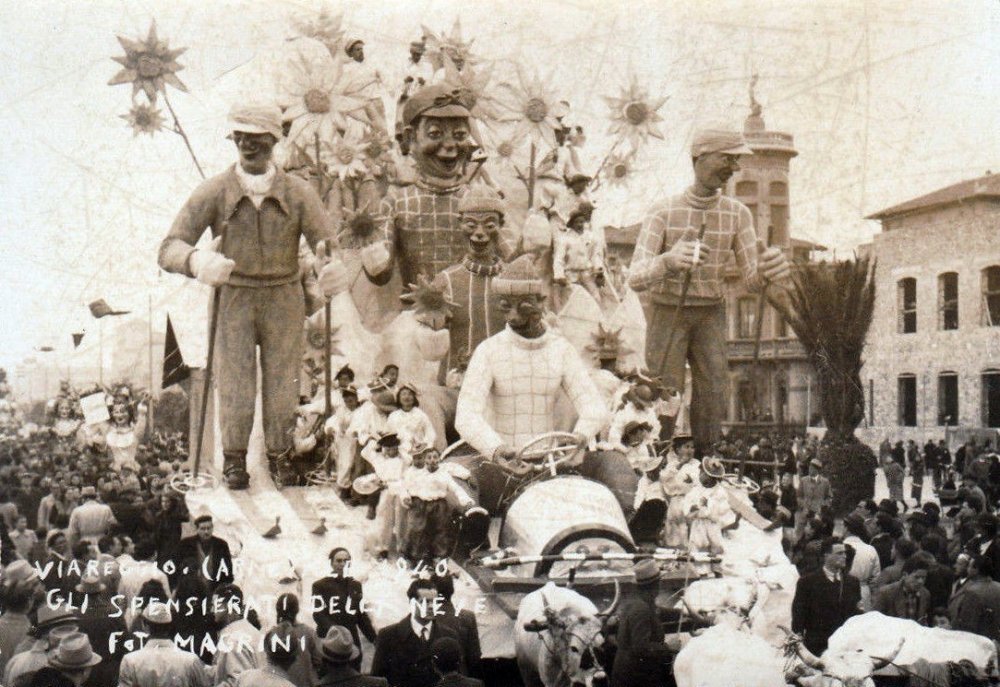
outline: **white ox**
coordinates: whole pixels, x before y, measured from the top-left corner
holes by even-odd
[[[517,663],[525,687],[598,687],[607,683],[607,674],[597,657],[597,652],[604,643],[604,621],[616,608],[618,597],[617,586],[615,600],[607,610],[599,611],[593,602],[575,591],[548,582],[545,586],[526,595],[520,604],[515,625],[515,643]]]

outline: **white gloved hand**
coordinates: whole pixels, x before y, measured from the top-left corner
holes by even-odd
[[[318,245],[316,250],[318,277],[317,282],[324,297],[329,299],[349,289],[349,272],[337,254],[328,254],[328,248],[325,241]]]
[[[217,287],[227,283],[236,263],[220,253],[222,237],[219,236],[212,241],[207,249],[199,249],[194,251],[189,258],[189,264],[193,275],[201,282],[212,287]]]
[[[366,272],[373,277],[382,274],[388,269],[391,259],[390,253],[382,242],[376,242],[361,249],[360,254],[362,264]]]

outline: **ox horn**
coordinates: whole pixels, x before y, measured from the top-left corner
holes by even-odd
[[[711,626],[712,624],[711,620],[706,616],[700,612],[692,608],[686,599],[682,595],[681,600],[683,605],[688,614],[699,624],[705,626]]]
[[[901,638],[898,644],[892,652],[890,656],[883,658],[870,657],[873,659],[873,672],[880,670],[893,662],[898,655],[902,647],[905,642],[905,638]]]
[[[604,610],[597,613],[597,617],[610,617],[616,610],[620,600],[620,583],[618,579],[614,579],[614,585],[615,591],[613,599],[610,605]]]
[[[808,666],[819,671],[823,671],[825,668],[822,660],[817,657],[800,641],[796,643],[795,650],[799,658]]]

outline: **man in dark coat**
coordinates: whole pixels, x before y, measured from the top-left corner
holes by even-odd
[[[74,603],[79,605],[83,610],[78,622],[79,630],[91,639],[95,652],[104,659],[94,667],[88,679],[83,683],[85,687],[100,687],[104,685],[113,684],[118,680],[119,668],[123,652],[112,653],[109,640],[112,636],[123,637],[127,630],[123,615],[116,611],[98,573],[86,573],[75,588]]]
[[[452,619],[442,615],[435,615],[435,611],[440,609],[440,602],[435,584],[430,580],[416,579],[409,587],[407,595],[410,600],[411,613],[396,623],[383,628],[377,636],[371,674],[386,678],[393,687],[435,687],[439,678],[433,667],[432,644],[441,637],[450,637],[458,642],[458,632]]]
[[[812,653],[818,656],[826,649],[829,638],[849,617],[860,613],[859,605],[861,596],[859,580],[847,573],[847,546],[837,538],[826,538],[821,549],[824,558],[823,568],[818,571],[799,578],[792,604],[792,629],[803,636],[803,643]]]
[[[1000,584],[985,574],[983,557],[977,554],[968,554],[968,578],[966,582],[957,587],[949,602],[948,611],[952,629],[976,633],[994,640],[1000,639]]]
[[[912,620],[924,625],[929,624],[929,613],[931,609],[930,594],[926,587],[927,576],[930,564],[923,556],[913,555],[903,564],[903,577],[898,581],[880,588],[877,595],[874,609],[888,616]]]
[[[228,542],[213,535],[213,521],[210,515],[204,514],[193,520],[197,531],[196,535],[181,539],[177,547],[176,562],[179,575],[185,566],[198,571],[206,578],[209,588],[213,589],[217,586],[233,582],[233,565]]]
[[[471,676],[481,676],[481,647],[477,622],[475,614],[470,610],[466,609],[456,610],[452,602],[452,598],[454,594],[454,578],[448,574],[434,578],[441,601],[441,610],[446,617],[453,620],[459,633],[459,641],[462,651],[462,667],[465,674]]]
[[[344,547],[335,547],[329,554],[332,574],[316,581],[313,585],[311,595],[314,610],[313,617],[319,637],[325,637],[332,626],[342,626],[349,631],[359,651],[358,656],[350,662],[355,670],[360,670],[362,657],[361,652],[360,633],[364,635],[369,642],[374,643],[376,638],[375,629],[367,612],[362,612],[363,592],[361,584],[350,575],[351,553]]]
[[[658,564],[651,560],[644,560],[635,565],[634,570],[636,581],[636,587],[622,599],[619,609],[619,624],[617,632],[617,651],[611,672],[610,687],[659,687],[669,682],[674,653],[664,642],[664,632],[659,622],[655,602],[659,589],[660,572]]]

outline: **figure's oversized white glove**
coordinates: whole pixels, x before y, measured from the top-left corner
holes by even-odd
[[[212,287],[217,287],[227,283],[236,263],[220,253],[222,237],[218,236],[212,241],[207,249],[199,249],[194,251],[189,258],[189,264],[193,275],[201,282]]]
[[[389,267],[391,260],[391,256],[388,250],[382,242],[376,242],[361,249],[360,254],[362,264],[365,270],[369,275],[376,276],[384,273]]]

